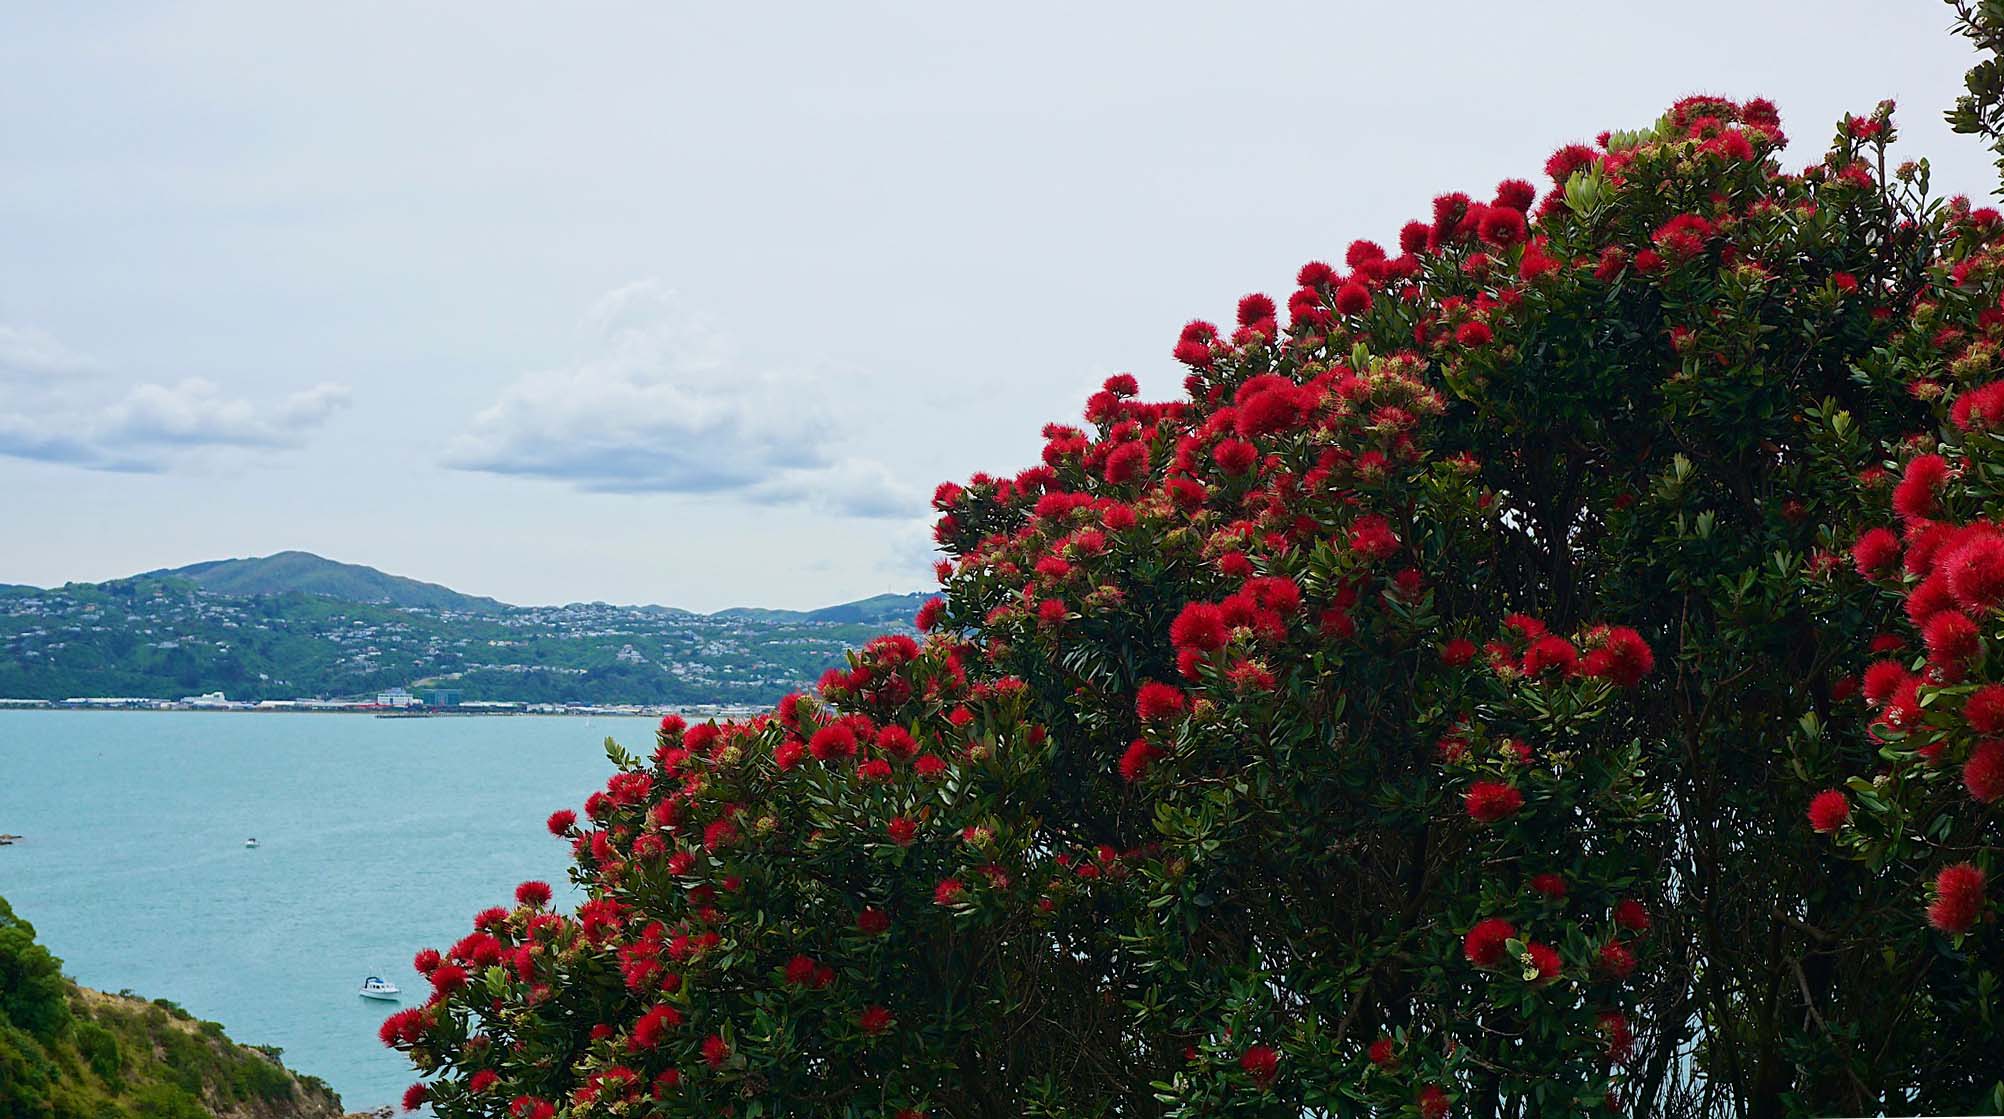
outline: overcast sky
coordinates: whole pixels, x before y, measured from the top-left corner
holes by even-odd
[[[925,501],[937,480],[1031,464],[1043,421],[1075,417],[1086,392],[1111,372],[1132,371],[1158,397],[1181,383],[1168,349],[1187,317],[1223,318],[1244,291],[1288,292],[1295,267],[1365,236],[1387,242],[1439,192],[1532,176],[1560,143],[1650,122],[1676,96],[1700,90],[1778,102],[1794,166],[1814,160],[1838,115],[1897,97],[1906,155],[1932,158],[1938,190],[1988,192],[1988,155],[1939,121],[1971,59],[1939,0],[1681,0],[1677,3],[802,3],[93,3],[0,5],[0,581],[45,585],[296,547],[524,604],[581,600],[802,607],[930,586]]]

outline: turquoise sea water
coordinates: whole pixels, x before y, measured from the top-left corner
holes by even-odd
[[[328,1080],[351,1111],[394,1103],[414,1075],[406,1062],[376,1041],[376,1027],[395,1005],[358,998],[355,988],[370,973],[391,978],[415,1006],[426,990],[409,961],[420,946],[445,947],[465,933],[478,909],[511,901],[513,886],[529,877],[549,881],[566,904],[568,847],[543,829],[549,811],[576,806],[612,772],[601,745],[609,734],[638,754],[652,748],[649,720],[512,717],[382,719],[353,715],[0,711],[0,831],[23,834],[25,842],[0,849],[0,890],[79,983],[175,1000],[200,1018],[220,1021],[236,1041],[283,1046],[288,1065]]]

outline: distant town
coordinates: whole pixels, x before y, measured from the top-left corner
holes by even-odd
[[[463,699],[457,690],[431,690],[418,695],[400,688],[362,699],[268,699],[253,701],[230,700],[222,691],[174,699],[139,697],[72,697],[60,700],[0,698],[0,710],[106,710],[369,714],[388,717],[536,715],[626,717],[654,717],[672,713],[697,720],[742,718],[762,710],[760,706],[719,704],[583,704]]]
[[[909,631],[922,595],[887,595],[812,611],[743,608],[702,614],[665,606],[591,603],[522,608],[300,552],[257,559],[220,561],[94,584],[74,583],[55,588],[0,587],[0,706],[75,709],[334,711],[397,715],[710,713],[759,708],[806,686],[880,632]]]

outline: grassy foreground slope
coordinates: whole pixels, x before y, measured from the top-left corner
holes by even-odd
[[[34,929],[0,898],[0,1119],[337,1119],[342,1113],[339,1097],[320,1080],[290,1072],[279,1062],[277,1051],[240,1046],[228,1040],[217,1023],[199,1021],[171,1002],[108,994],[79,987],[60,973],[60,961],[35,941]]]

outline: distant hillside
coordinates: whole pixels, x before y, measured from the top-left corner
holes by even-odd
[[[211,592],[240,597],[302,593],[352,602],[475,613],[495,613],[507,609],[507,605],[491,598],[466,595],[443,586],[388,574],[370,567],[333,561],[304,551],[286,551],[263,557],[217,560],[145,573],[148,578],[184,578]]]
[[[764,623],[811,622],[851,623],[895,626],[909,624],[918,609],[931,595],[923,593],[886,594],[809,611],[800,611],[745,607],[732,608],[715,612],[709,617]]]
[[[886,594],[808,612],[805,616],[808,621],[849,622],[872,624],[909,624],[917,611],[931,595],[923,592],[902,595]]]
[[[220,690],[233,700],[371,697],[392,687],[453,690],[467,701],[764,705],[811,685],[827,668],[844,664],[844,653],[883,632],[911,632],[920,595],[889,595],[814,611],[729,611],[709,616],[665,608],[580,604],[461,613],[352,601],[308,593],[233,595],[212,590],[183,574],[53,588],[0,590],[0,698],[57,700],[110,696],[176,699]]]

